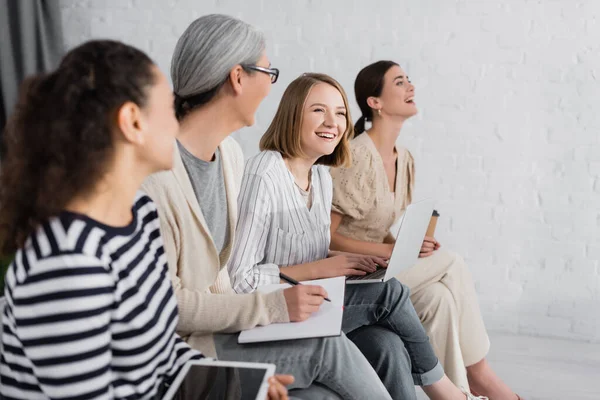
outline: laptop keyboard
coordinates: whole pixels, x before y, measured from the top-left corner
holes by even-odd
[[[355,275],[353,276],[347,277],[347,280],[362,280],[375,279],[379,279],[384,277],[386,273],[386,268],[377,267],[379,268],[375,272],[363,276],[359,276]]]

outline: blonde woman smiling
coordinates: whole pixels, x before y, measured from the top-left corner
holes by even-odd
[[[300,280],[352,275],[363,275],[376,269],[376,263],[385,264],[383,258],[329,251],[329,232],[332,195],[332,183],[327,167],[343,165],[349,160],[349,140],[353,134],[346,95],[337,81],[324,74],[304,74],[292,82],[285,91],[273,121],[260,142],[261,153],[249,160],[246,166],[239,197],[237,239],[228,268],[237,292],[252,292],[260,285],[279,282],[280,271]],[[350,285],[346,287],[343,330],[363,352],[375,368],[393,399],[415,399],[414,384],[420,385],[432,399],[465,399],[465,395],[446,377],[410,301],[407,288],[394,279],[384,283]]]

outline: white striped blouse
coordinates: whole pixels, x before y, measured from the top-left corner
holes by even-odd
[[[332,201],[332,181],[327,167],[318,165],[312,166],[312,205],[309,211],[305,201],[295,185],[293,176],[286,166],[281,155],[273,151],[264,151],[249,159],[246,165],[238,201],[238,218],[234,248],[228,267],[234,290],[239,293],[252,292],[259,286],[279,282],[279,268],[311,262],[327,257],[330,240],[330,213]]]
[[[187,360],[201,357],[176,335],[177,305],[168,275],[156,208],[148,196],[139,194],[132,209],[134,218],[128,226],[117,228],[104,225],[83,215],[65,212],[45,223],[29,237],[23,249],[18,251],[6,277],[6,290],[7,305],[2,319],[4,330],[1,338],[4,348],[0,361],[0,399],[147,399],[155,396],[161,384],[170,381]]]

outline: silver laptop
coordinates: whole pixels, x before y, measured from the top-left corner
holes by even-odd
[[[396,237],[396,241],[387,268],[379,268],[372,273],[361,276],[352,276],[347,278],[346,284],[354,284],[384,282],[396,276],[402,271],[411,267],[416,263],[429,223],[433,210],[433,200],[427,199],[409,205],[406,210],[402,220]]]

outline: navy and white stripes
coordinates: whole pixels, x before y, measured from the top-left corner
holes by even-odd
[[[117,228],[109,227],[82,215],[66,212],[48,221],[29,237],[23,249],[18,252],[6,276],[6,292],[7,304],[2,321],[4,328],[2,339],[4,351],[0,360],[0,394],[7,399],[67,399],[152,398],[162,383],[172,378],[188,359],[201,357],[174,333],[178,320],[176,302],[169,278],[156,209],[151,200],[146,195],[138,195],[133,208],[133,220],[128,226]]]

